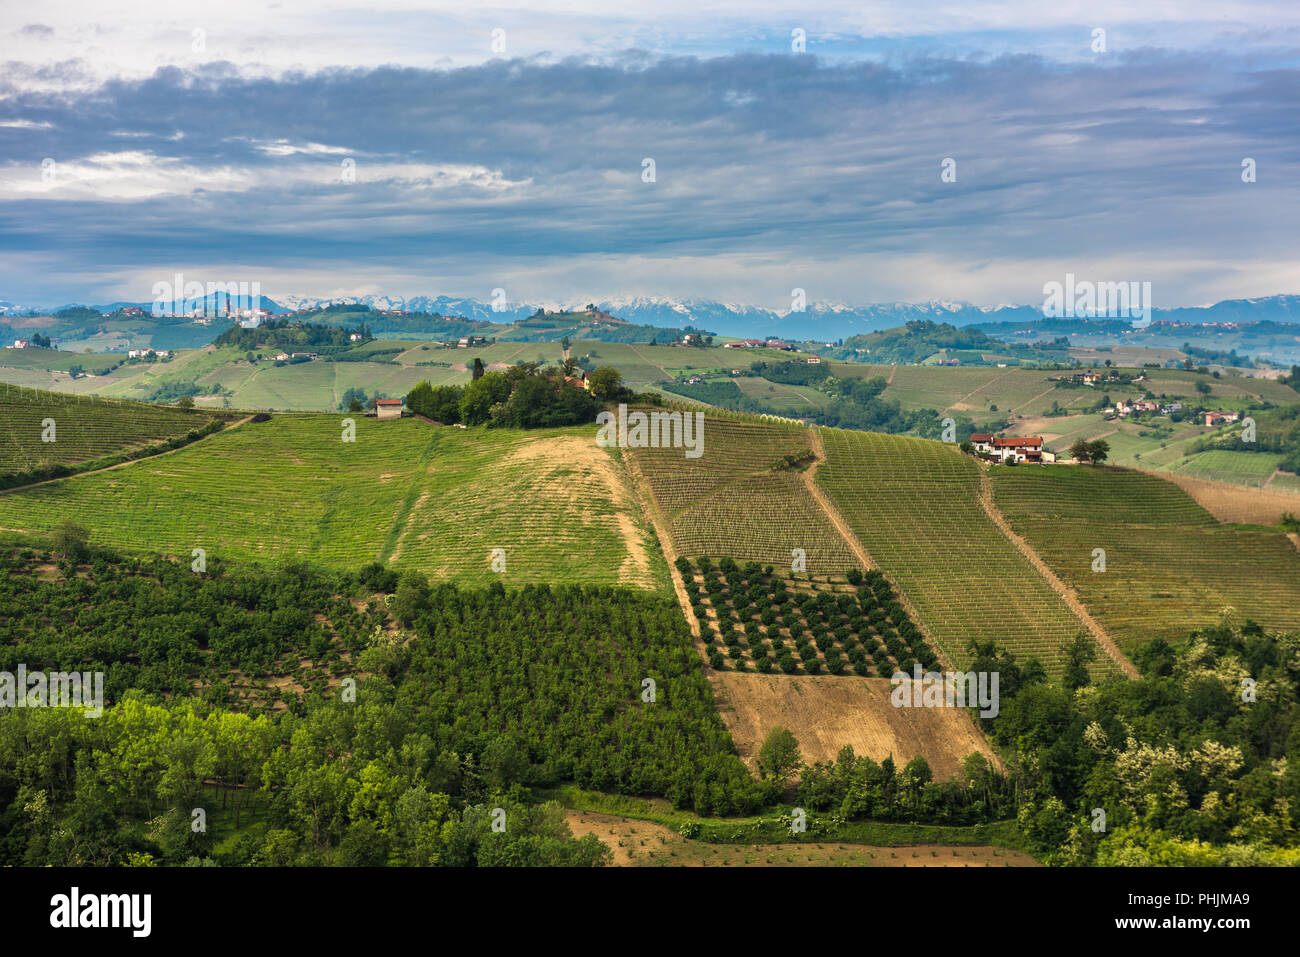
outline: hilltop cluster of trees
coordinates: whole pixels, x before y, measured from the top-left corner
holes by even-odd
[[[406,408],[441,423],[527,429],[592,423],[606,402],[635,401],[658,403],[659,397],[654,394],[637,395],[625,386],[618,371],[609,365],[597,368],[589,374],[590,392],[580,384],[565,380],[578,372],[578,362],[570,357],[559,366],[543,367],[537,362],[522,362],[503,371],[484,372],[476,359],[475,379],[467,386],[433,386],[427,381],[416,385],[406,397]]]
[[[1098,439],[1090,441],[1079,439],[1074,442],[1070,449],[1070,456],[1081,463],[1103,464],[1109,456],[1110,447],[1108,442],[1103,439]]]
[[[881,364],[907,364],[919,362],[943,350],[975,350],[1005,353],[1024,350],[1023,346],[1017,347],[990,338],[986,333],[972,326],[959,328],[947,323],[938,323],[928,320],[913,320],[900,327],[847,338],[828,354],[838,358],[860,358],[865,355],[868,361]]]
[[[364,322],[356,328],[330,326],[286,318],[265,321],[255,328],[246,328],[236,325],[222,332],[214,341],[213,345],[248,351],[264,348],[272,348],[290,352],[308,350],[323,354],[345,351],[373,338],[368,325]],[[357,342],[350,339],[354,333],[361,337]]]

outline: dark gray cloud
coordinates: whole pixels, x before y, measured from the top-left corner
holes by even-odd
[[[141,81],[116,80],[84,92],[33,92],[29,77],[0,72],[0,180],[0,250],[44,255],[60,272],[42,281],[56,300],[59,284],[102,283],[105,272],[255,262],[270,277],[343,261],[361,284],[375,277],[453,274],[494,276],[592,261],[594,292],[618,293],[620,258],[713,258],[741,286],[739,259],[768,272],[787,263],[849,263],[876,258],[939,264],[908,278],[919,295],[943,296],[974,270],[1012,275],[1021,260],[1129,264],[1129,276],[1161,275],[1170,301],[1199,297],[1208,271],[1296,258],[1298,242],[1291,222],[1300,181],[1300,69],[1253,69],[1220,53],[1164,53],[1152,50],[1115,55],[1103,65],[1054,63],[1026,54],[983,60],[918,56],[901,63],[827,62],[808,56],[652,57],[633,51],[615,61],[495,61],[459,69],[335,69],[258,79],[229,64],[164,69]],[[33,191],[45,156],[69,176],[49,191]],[[876,289],[838,277],[832,297],[866,301]],[[33,282],[27,266],[0,275],[0,298],[19,298],[13,284]],[[727,289],[677,289],[666,274],[659,292],[726,296]],[[1242,158],[1257,161],[1258,182],[1241,183]],[[339,183],[343,157],[355,160],[356,183]],[[939,180],[944,157],[956,160],[956,183]],[[644,157],[655,160],[657,182],[641,182]],[[1022,302],[1045,280],[1029,276]],[[1001,280],[989,288],[1016,294]]]

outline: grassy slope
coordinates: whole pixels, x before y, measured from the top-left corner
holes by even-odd
[[[1059,647],[1084,628],[1014,545],[995,526],[980,506],[978,465],[949,445],[921,439],[828,429],[822,431],[828,461],[816,476],[869,552],[911,600],[923,622],[952,662],[968,662],[967,642],[972,639],[997,641],[1022,659],[1035,655],[1052,674],[1060,674],[1062,659]]]
[[[440,429],[412,419],[383,423],[356,416],[356,443],[341,442],[340,415],[275,415],[270,422],[249,424],[165,457],[0,496],[0,526],[40,534],[68,515],[89,529],[94,542],[186,556],[196,547],[234,558],[262,560],[297,557],[328,565],[353,568],[382,557],[397,567],[413,567],[441,580],[483,583],[495,577],[487,562],[490,548],[506,549],[506,584],[546,581],[656,585],[666,583],[666,569],[634,507],[618,460],[593,445],[590,428],[534,432]],[[629,559],[639,546],[640,564]]]
[[[995,500],[1014,528],[1032,544],[1057,575],[1074,588],[1091,611],[1129,654],[1155,636],[1178,642],[1192,629],[1215,622],[1225,605],[1272,628],[1300,628],[1300,554],[1280,531],[1220,524],[1179,487],[1156,477],[1120,469],[1049,466],[993,469]],[[1105,549],[1106,572],[1092,572],[1094,548]]]

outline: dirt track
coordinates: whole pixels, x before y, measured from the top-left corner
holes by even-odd
[[[1098,622],[1090,614],[1072,589],[1065,585],[1030,545],[1013,530],[997,508],[992,497],[992,484],[987,470],[981,466],[979,499],[982,507],[991,520],[1031,563],[1047,583],[1087,628],[1092,636],[1128,677],[1137,678],[1139,674],[1136,668],[1122,653],[1115,642]]]

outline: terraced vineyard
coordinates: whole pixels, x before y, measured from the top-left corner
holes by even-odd
[[[1022,660],[1036,656],[1051,675],[1062,671],[1061,647],[1085,627],[984,511],[980,503],[978,465],[951,446],[929,440],[823,428],[821,432],[827,458],[816,477],[867,550],[911,602],[925,627],[951,661],[959,665],[971,659],[966,646],[971,639],[996,641]],[[1102,653],[1096,668],[1110,673],[1115,665]]]
[[[997,468],[992,470],[996,503],[1016,531],[1028,540],[1062,580],[1075,588],[1091,612],[1130,654],[1156,636],[1177,644],[1192,630],[1217,621],[1223,608],[1233,606],[1241,619],[1252,618],[1267,628],[1288,629],[1300,627],[1300,554],[1281,531],[1220,523],[1178,486],[1155,476],[1125,469],[1060,466]],[[1093,549],[1105,549],[1105,572],[1093,572]]]
[[[676,562],[698,619],[709,627],[705,638],[712,668],[772,672],[890,677],[899,670],[910,675],[916,662],[928,669],[938,667],[939,661],[896,597],[892,587],[878,570],[851,574],[852,581],[825,583],[815,590],[811,583],[776,574],[773,568],[749,561],[742,566],[727,557],[715,564],[703,557],[693,563],[681,556]]]
[[[203,414],[164,406],[70,395],[3,384],[0,391],[0,474],[19,472],[96,460],[177,437],[209,425],[211,418]],[[42,423],[48,419],[54,420],[53,441],[41,441],[47,429]]]
[[[682,449],[630,449],[627,453],[664,516],[678,554],[694,556],[727,556],[740,561],[755,561],[790,570],[794,549],[803,549],[808,573],[818,575],[841,574],[857,564],[851,551],[809,493],[800,469],[811,455],[809,438],[802,425],[710,412],[705,414],[703,454],[695,459],[686,458]]]
[[[667,565],[653,545],[618,459],[594,444],[591,428],[523,432],[437,428],[412,418],[383,423],[355,415],[356,442],[342,442],[341,415],[274,414],[269,422],[250,423],[163,457],[0,495],[0,527],[43,534],[68,516],[91,531],[91,541],[126,548],[141,548],[188,558],[193,548],[204,548],[209,555],[258,560],[297,558],[351,570],[378,559],[400,568],[416,568],[433,579],[482,583],[499,578],[510,586],[539,581],[623,584],[650,587],[667,584]],[[492,549],[504,550],[505,573],[494,572],[489,561]]]

